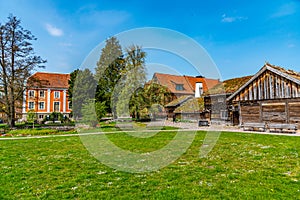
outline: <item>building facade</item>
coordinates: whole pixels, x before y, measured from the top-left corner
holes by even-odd
[[[239,120],[240,124],[247,123],[265,123],[288,124],[296,124],[300,129],[300,73],[299,73],[266,63],[253,77],[229,97],[227,99],[228,102],[232,102],[233,107],[239,111]]]
[[[23,119],[26,120],[28,112],[31,111],[35,112],[37,115],[37,119],[41,121],[46,117],[50,115],[51,113],[56,112],[62,113],[65,117],[70,117],[71,112],[72,110],[72,106],[68,99],[67,91],[69,86],[68,82],[70,78],[69,74],[48,73],[42,72],[37,72],[30,77],[27,81],[27,88],[24,93],[23,106]]]

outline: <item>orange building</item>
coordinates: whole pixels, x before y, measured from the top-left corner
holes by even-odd
[[[23,108],[23,119],[27,119],[26,118],[28,111],[32,110],[37,113],[38,120],[41,120],[48,116],[53,112],[61,112],[64,116],[69,117],[72,110],[71,105],[68,99],[67,91],[69,86],[68,81],[70,78],[70,74],[47,73],[45,72],[37,72],[30,77],[27,81],[27,88],[24,93]]]

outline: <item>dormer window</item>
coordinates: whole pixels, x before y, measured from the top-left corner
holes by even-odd
[[[180,91],[184,90],[183,84],[176,84],[176,90]]]

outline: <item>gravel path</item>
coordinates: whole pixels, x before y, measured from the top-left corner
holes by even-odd
[[[300,131],[299,129],[297,133],[292,134],[286,133],[262,132],[252,131],[243,131],[245,130],[238,128],[240,127],[232,126],[213,125],[206,127],[199,127],[197,123],[179,122],[173,123],[172,121],[167,120],[163,121],[159,121],[151,122],[146,125],[149,127],[156,127],[169,126],[176,127],[180,128],[179,131],[196,131],[200,130],[205,131],[217,131],[238,132],[242,132],[250,134],[256,133],[254,134],[280,135],[289,136],[300,136]],[[16,137],[1,137],[0,135],[0,140],[14,140],[31,139],[42,138],[63,137],[69,137],[89,135],[98,134],[104,134],[103,132],[99,132],[95,133],[86,133],[72,134],[52,135],[38,136]],[[145,132],[157,132],[158,130],[142,130]],[[119,131],[115,131],[111,132],[105,132],[105,134],[110,134],[116,133]],[[130,130],[124,130],[127,132],[136,132],[138,131]],[[161,131],[170,131],[168,130],[159,130]]]

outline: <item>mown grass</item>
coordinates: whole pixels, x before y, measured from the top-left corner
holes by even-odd
[[[172,164],[155,172],[135,174],[118,171],[105,166],[92,157],[83,145],[79,137],[62,137],[5,141],[0,141],[0,199],[300,199],[300,161],[299,157],[300,149],[300,137],[279,136],[223,132],[216,145],[206,158],[199,158],[199,149],[205,136],[205,132],[198,132],[194,141],[188,151]],[[110,140],[123,149],[139,152],[153,151],[164,146],[173,138],[176,133],[171,131],[169,132],[161,132],[150,138],[133,138],[123,133],[109,134]]]
[[[68,134],[74,134],[78,133],[74,130],[68,131],[62,131],[54,129],[46,129],[38,128],[35,128],[31,129],[20,129],[12,130],[6,133],[6,136],[38,136],[51,135]]]

